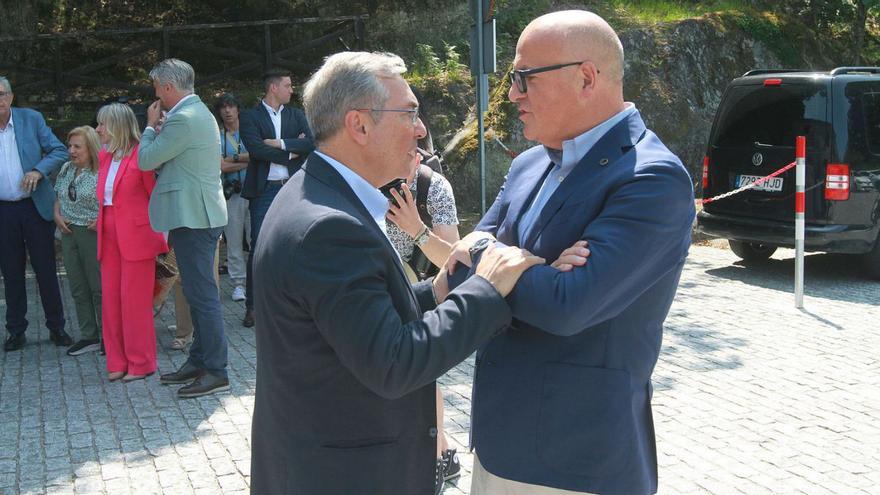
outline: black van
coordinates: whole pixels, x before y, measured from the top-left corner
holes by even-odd
[[[771,173],[794,161],[796,136],[806,136],[806,250],[859,255],[870,275],[880,278],[880,100],[880,67],[843,67],[827,72],[783,70],[753,70],[731,82],[725,91],[716,114],[703,167],[703,198],[723,194]],[[716,237],[727,238],[733,252],[746,261],[766,260],[778,247],[794,247],[795,168],[793,168],[755,188],[706,204],[698,216],[698,231]]]

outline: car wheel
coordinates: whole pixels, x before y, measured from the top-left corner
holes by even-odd
[[[880,238],[878,238],[872,251],[869,252],[861,256],[864,267],[869,277],[876,279],[880,279]]]
[[[732,252],[742,259],[744,261],[749,262],[766,260],[776,251],[777,247],[759,243],[754,243],[732,240],[728,240]]]

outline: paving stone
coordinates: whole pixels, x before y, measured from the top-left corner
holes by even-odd
[[[743,267],[727,249],[693,246],[665,327],[663,347],[654,375],[654,418],[658,438],[659,494],[847,493],[873,494],[880,481],[880,393],[879,335],[875,322],[880,321],[880,285],[863,278],[857,269],[826,255],[808,255],[805,311],[793,309],[791,250],[780,250],[764,265]],[[247,493],[250,481],[250,424],[254,404],[255,350],[253,330],[239,327],[244,305],[227,300],[232,285],[223,277],[223,304],[229,342],[231,393],[183,401],[176,399],[176,387],[160,386],[155,377],[129,385],[107,383],[104,359],[95,353],[72,358],[50,344],[46,329],[35,326],[29,332],[29,344],[20,352],[0,355],[0,494],[26,493],[179,494]],[[472,356],[440,378],[446,409],[445,428],[450,444],[458,449],[464,475],[455,483],[446,483],[446,495],[469,494],[472,457],[467,451],[473,360]],[[156,318],[160,372],[180,368],[187,356],[166,348],[173,336],[165,328],[174,321],[173,301]],[[73,307],[65,275],[60,278],[66,307]],[[43,316],[37,298],[29,298],[29,314]],[[29,290],[35,290],[33,278],[28,278]]]

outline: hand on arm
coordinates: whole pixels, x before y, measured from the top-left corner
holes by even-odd
[[[524,271],[532,266],[545,263],[544,259],[533,255],[528,251],[520,248],[510,247],[497,248],[490,243],[483,253],[476,270],[475,274],[489,281],[504,298],[510,293]]]
[[[474,231],[464,237],[464,238],[452,245],[452,248],[445,266],[451,275],[455,272],[457,264],[461,263],[468,267],[471,267],[470,252],[469,254],[470,247],[480,239],[487,238],[494,241],[495,237],[491,233],[480,231]]]
[[[560,255],[550,266],[562,272],[566,272],[570,271],[575,267],[581,266],[585,265],[590,254],[588,247],[588,241],[582,240],[576,242],[573,246],[564,250]]]

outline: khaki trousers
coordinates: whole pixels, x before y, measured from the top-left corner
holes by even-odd
[[[476,451],[474,451],[472,482],[470,491],[471,495],[590,495],[586,492],[578,492],[518,482],[501,478],[492,474],[485,470],[479,460]]]

